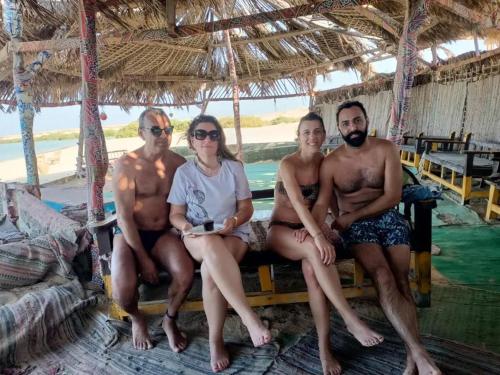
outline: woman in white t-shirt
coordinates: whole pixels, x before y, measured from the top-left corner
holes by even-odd
[[[183,240],[187,249],[194,259],[201,263],[204,307],[209,327],[209,338],[212,370],[218,373],[229,366],[229,355],[224,347],[223,329],[228,301],[236,311],[249,331],[254,346],[262,346],[271,340],[271,334],[248,304],[245,296],[238,264],[248,249],[249,221],[253,213],[251,194],[242,163],[236,160],[226,146],[224,131],[215,117],[201,114],[192,121],[187,132],[188,145],[196,153],[195,157],[177,169],[168,198],[170,205],[170,223],[183,232]],[[216,228],[223,227],[219,232],[212,234],[200,234],[197,228],[208,220],[214,220]]]

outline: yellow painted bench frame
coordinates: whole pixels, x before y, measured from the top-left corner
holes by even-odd
[[[486,182],[490,185],[488,201],[485,217],[485,221],[490,221],[496,219],[500,214],[500,183],[498,182],[487,180]]]
[[[414,225],[412,247],[412,272],[410,276],[410,284],[414,293],[417,305],[421,307],[430,307],[431,281],[431,212],[435,205],[435,200],[418,202],[414,206]],[[276,290],[273,268],[273,264],[263,264],[258,266],[258,272],[260,288],[258,292],[247,293],[247,298],[251,306],[264,306],[281,304],[300,303],[308,302],[308,291],[288,292],[281,292]],[[109,316],[114,319],[124,319],[128,314],[113,301],[112,296],[111,276],[108,261],[112,246],[112,230],[116,223],[116,216],[114,215],[101,222],[87,225],[94,235],[100,251],[101,269],[106,296],[110,298]],[[338,261],[340,262],[353,262],[353,283],[343,285],[343,291],[346,298],[359,297],[365,295],[373,295],[375,291],[373,285],[364,283],[365,273],[362,266],[353,259]],[[146,314],[164,314],[167,308],[167,300],[139,301],[139,309]],[[202,299],[198,300],[188,300],[181,306],[180,311],[203,311]],[[260,191],[253,193],[261,193],[259,198],[272,197],[273,190],[269,189],[263,195]]]

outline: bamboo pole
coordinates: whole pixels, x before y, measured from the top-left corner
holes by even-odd
[[[397,67],[394,81],[393,92],[393,100],[387,138],[399,145],[402,139],[402,135],[405,130],[409,112],[411,90],[412,86],[418,58],[417,42],[418,30],[426,18],[430,0],[418,0],[414,1],[407,1],[407,7],[404,26],[402,35],[400,39],[397,60]]]
[[[234,57],[231,44],[229,30],[224,30],[224,36],[226,44],[226,48],[229,70],[232,84],[233,102],[234,125],[236,136],[237,148],[236,155],[239,160],[243,161],[242,137],[241,133],[240,118],[239,91],[238,80],[234,61]]]
[[[81,49],[80,50],[82,73],[82,100],[84,128],[86,168],[88,189],[88,202],[87,206],[89,222],[96,222],[104,219],[103,197],[103,190],[108,164],[108,160],[105,141],[99,117],[97,77],[98,72],[95,23],[96,23],[96,0],[79,0]]]

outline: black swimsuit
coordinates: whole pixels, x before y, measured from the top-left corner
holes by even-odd
[[[309,202],[311,206],[315,203],[318,197],[319,193],[319,181],[318,183],[306,185],[299,185],[303,198]],[[304,228],[303,223],[296,223],[278,220],[274,220],[269,223],[269,227],[276,225],[285,226],[291,229],[295,230]],[[277,181],[276,185],[276,189],[281,195],[288,196],[286,190],[282,181]]]

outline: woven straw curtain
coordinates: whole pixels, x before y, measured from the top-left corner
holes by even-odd
[[[475,82],[469,83],[467,89],[467,109],[464,127],[464,132],[472,132],[474,140],[493,142],[500,142],[500,94],[500,75],[498,75]]]

